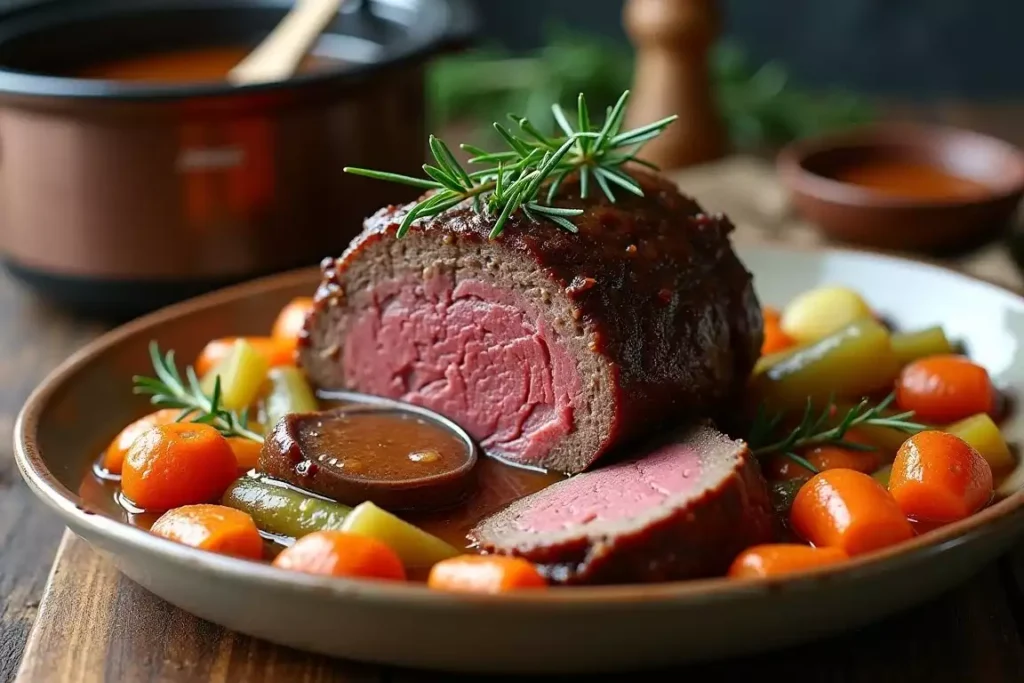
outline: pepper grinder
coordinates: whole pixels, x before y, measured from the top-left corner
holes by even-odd
[[[680,118],[645,146],[638,156],[667,170],[683,167],[716,159],[724,154],[727,146],[725,129],[716,104],[709,73],[708,54],[719,32],[719,18],[715,0],[628,0],[624,8],[624,26],[636,50],[634,81],[625,123],[630,129],[677,113]]]

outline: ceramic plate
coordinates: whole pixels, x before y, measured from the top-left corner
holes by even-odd
[[[292,297],[313,292],[318,273],[309,270],[264,279],[171,307],[115,330],[65,361],[30,398],[14,430],[18,462],[28,483],[80,535],[111,558],[126,575],[173,604],[220,625],[284,645],[354,659],[405,666],[477,672],[578,672],[651,667],[775,648],[857,626],[918,603],[962,581],[1007,549],[1024,524],[1024,476],[1019,470],[1006,482],[1008,497],[966,521],[920,536],[909,543],[844,564],[781,580],[739,583],[718,579],[644,586],[572,588],[502,596],[454,596],[430,591],[419,585],[351,581],[300,575],[184,547],[84,508],[75,491],[100,448],[125,424],[145,410],[144,400],[131,395],[131,375],[150,370],[146,347],[152,338],[184,359],[194,357],[206,340],[218,336],[265,333],[279,309]],[[799,251],[758,248],[739,250],[764,304],[780,305],[802,291],[828,283],[854,286],[882,313],[907,328],[941,323],[950,335],[965,341],[970,354],[988,368],[1001,386],[1019,395],[1024,386],[1024,299],[995,286],[925,264],[852,251]],[[1024,423],[1019,413],[1005,427],[1013,440],[1022,441]]]

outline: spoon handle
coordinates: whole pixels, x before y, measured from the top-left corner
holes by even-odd
[[[267,37],[244,59],[229,72],[228,81],[236,85],[242,85],[288,79],[294,73],[326,27],[337,14],[343,0],[297,0],[295,5]]]

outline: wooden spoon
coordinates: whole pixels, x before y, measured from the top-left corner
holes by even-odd
[[[338,12],[344,0],[297,0],[295,5],[267,37],[244,59],[229,72],[228,81],[236,85],[242,85],[285,80],[293,75],[300,65],[303,59]]]

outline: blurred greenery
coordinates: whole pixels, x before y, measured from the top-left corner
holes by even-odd
[[[551,27],[545,45],[528,55],[513,55],[497,47],[486,47],[434,61],[428,74],[428,100],[432,127],[458,122],[478,125],[477,134],[482,140],[495,141],[489,126],[494,121],[504,121],[509,112],[522,113],[550,133],[554,129],[549,107],[554,101],[574,109],[577,96],[583,91],[593,112],[611,106],[632,81],[633,59],[632,51],[601,37],[574,32],[563,27]],[[754,66],[740,45],[724,40],[714,47],[710,66],[719,104],[735,148],[744,149],[778,145],[793,139],[872,120],[874,113],[865,100],[850,92],[809,92],[794,86],[784,66],[774,61]]]

